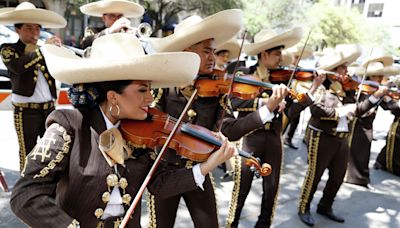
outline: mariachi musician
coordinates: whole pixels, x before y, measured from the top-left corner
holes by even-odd
[[[387,102],[383,97],[378,102],[380,105],[372,109],[360,117],[356,117],[351,123],[349,139],[350,153],[345,182],[370,188],[369,168],[368,167],[370,156],[371,144],[373,136],[373,122],[375,118],[378,107],[380,106],[384,109],[390,109],[392,102]],[[400,74],[400,68],[393,66],[393,56],[380,56],[371,58],[363,63],[354,73],[360,78],[365,76],[365,80],[367,80],[358,92],[361,93],[359,97],[360,101],[367,99],[373,99],[374,96],[369,97],[368,93],[373,92],[378,89],[381,84],[383,79],[389,76]],[[349,90],[345,93],[351,93],[355,94],[355,90]],[[376,84],[370,83],[368,82],[376,82]],[[394,106],[398,105],[395,101]],[[364,91],[365,89],[369,89],[369,91]]]
[[[15,29],[19,36],[19,40],[15,43],[5,43],[1,45],[1,57],[8,70],[11,82],[12,90],[12,101],[14,108],[14,122],[18,138],[20,162],[20,170],[22,172],[27,153],[32,150],[36,143],[37,138],[43,136],[45,129],[45,121],[47,117],[54,109],[54,101],[57,97],[55,81],[49,72],[44,58],[40,49],[37,45],[41,28],[63,28],[66,24],[66,20],[61,16],[51,11],[42,9],[37,9],[32,3],[24,2],[15,7],[3,8],[0,17],[0,24],[14,25]],[[60,39],[54,36],[45,41],[50,44],[62,45]]]
[[[150,120],[151,111],[149,107],[152,102],[151,86],[160,87],[190,83],[196,75],[200,60],[198,56],[192,53],[175,52],[149,55],[145,55],[140,42],[136,37],[129,34],[116,33],[96,39],[93,43],[91,56],[81,59],[63,48],[45,45],[44,55],[51,72],[58,81],[73,85],[69,92],[74,109],[59,109],[52,112],[46,122],[47,129],[44,135],[27,158],[26,166],[12,193],[10,202],[13,212],[27,224],[32,227],[119,227],[123,216],[148,174],[153,161],[151,157],[152,148],[130,143],[130,137],[127,144],[120,134],[125,132],[122,127],[129,120],[132,125],[147,123],[146,131],[158,130]],[[166,197],[188,191],[194,191],[205,181],[202,177],[234,154],[234,148],[225,143],[219,150],[214,153],[205,161],[191,169],[181,168],[158,173],[157,177],[150,179],[158,184],[150,184],[148,189],[154,194]],[[141,209],[140,203],[132,215],[126,215],[128,219],[127,227],[140,228]],[[157,69],[149,67],[152,63],[157,65]],[[138,137],[150,137],[147,135],[134,135]]]
[[[163,38],[150,38],[150,41],[155,51],[160,52],[182,51],[195,53],[199,55],[201,60],[198,77],[207,78],[212,78],[215,61],[215,57],[214,52],[217,46],[227,41],[232,38],[238,33],[242,26],[242,11],[237,9],[222,11],[203,19],[198,16],[192,16],[185,19],[176,26],[174,34],[168,36]],[[218,219],[216,202],[214,190],[214,185],[210,175],[204,175],[205,180],[204,184],[199,186],[196,190],[188,191],[172,197],[164,198],[151,195],[149,199],[150,209],[150,227],[173,227],[174,225],[179,202],[183,198],[190,213],[195,227],[218,227]],[[217,124],[223,111],[224,102],[222,94],[215,97],[197,96],[188,112],[188,121],[214,131],[218,129]],[[154,94],[155,98],[155,102],[158,108],[176,118],[180,115],[189,98],[193,94],[194,86],[189,85],[182,87],[173,87],[162,90],[156,90]],[[198,163],[183,156],[169,153],[164,156],[163,169],[168,170],[173,170],[184,167],[189,169]]]
[[[347,97],[339,80],[326,80],[326,86],[327,90],[321,100],[310,106],[311,113],[311,117],[309,125],[310,131],[308,146],[308,169],[303,183],[298,210],[299,219],[308,226],[314,226],[314,220],[310,212],[310,205],[325,168],[329,170],[329,177],[323,192],[323,195],[318,205],[317,212],[318,213],[336,222],[343,223],[345,219],[333,212],[332,205],[335,197],[343,181],[346,170],[349,150],[347,138],[349,133],[349,121],[352,116],[361,116],[376,104],[376,99],[366,99],[360,103],[349,103],[345,105]],[[334,79],[347,74],[347,66],[357,59],[361,54],[361,48],[357,45],[338,45],[333,52],[332,51],[320,58],[319,63],[319,69],[334,72]],[[382,94],[373,94],[378,97]]]
[[[141,17],[144,13],[144,8],[140,5],[131,1],[125,0],[99,0],[101,1],[92,2],[81,6],[80,9],[82,13],[89,16],[100,17],[105,25],[101,27],[89,27],[85,29],[84,35],[81,41],[81,48],[84,49],[92,45],[94,39],[107,34],[115,33],[128,30],[131,28],[131,21],[127,18],[137,18]]]
[[[231,115],[224,119],[221,131],[230,140],[240,140],[243,136],[243,150],[252,152],[255,157],[259,157],[262,163],[269,163],[272,167],[272,174],[263,178],[263,188],[261,208],[256,227],[268,227],[271,225],[278,189],[282,156],[281,134],[282,130],[282,123],[281,112],[286,108],[283,99],[288,92],[287,86],[282,85],[276,85],[271,89],[275,92],[268,98],[268,94],[264,92],[254,99],[246,100],[232,97],[231,101],[232,109],[239,112],[238,118],[233,118]],[[278,34],[272,30],[263,30],[256,34],[254,38],[254,43],[244,45],[244,50],[247,55],[258,55],[258,63],[242,73],[250,73],[261,81],[269,83],[273,81],[271,70],[279,67],[282,60],[282,50],[292,46],[300,41],[302,34],[302,28],[295,28],[284,33]],[[237,227],[239,222],[241,212],[250,189],[254,174],[245,167],[245,160],[242,159],[239,169],[235,171],[234,181],[235,180],[226,226],[231,227]],[[294,116],[300,114],[298,113],[313,101],[310,97],[313,92],[305,96],[305,101],[297,103],[287,108],[284,112],[289,116]],[[323,81],[318,76],[313,90]]]

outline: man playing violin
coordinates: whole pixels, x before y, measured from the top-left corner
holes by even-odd
[[[300,60],[306,59],[312,57],[314,51],[308,46],[304,47],[303,51],[303,45],[297,45],[290,48],[285,51],[293,56],[292,61],[286,66],[291,67],[295,67],[298,62],[300,63]],[[300,115],[292,119],[285,127],[285,119],[284,122],[284,134],[286,131],[286,135],[284,139],[284,144],[288,146],[293,149],[297,150],[299,148],[293,144],[292,140],[295,133],[297,127],[300,121]],[[291,86],[295,91],[299,93],[303,93],[309,90],[312,85],[312,81],[304,81],[304,82],[293,79],[292,86]],[[286,65],[281,64],[285,67]]]
[[[373,136],[373,123],[379,106],[385,110],[398,109],[398,104],[391,99],[390,100],[381,97],[378,102],[379,105],[372,109],[362,116],[354,119],[351,125],[351,134],[349,138],[350,151],[345,182],[371,188],[369,174],[369,166],[371,144]],[[362,66],[356,69],[355,73],[358,78],[363,78],[365,73],[365,80],[356,93],[354,91],[353,94],[361,93],[359,96],[360,101],[368,98],[370,94],[374,94],[379,92],[384,93],[388,91],[387,86],[381,86],[382,80],[392,75],[396,75],[400,72],[399,68],[393,66],[393,60],[392,56],[380,56],[371,58],[363,63]],[[384,150],[389,149],[387,146]]]
[[[87,15],[97,17],[101,17],[104,24],[104,26],[102,27],[85,28],[85,33],[81,41],[81,48],[84,49],[92,45],[93,40],[101,36],[113,33],[124,31],[128,31],[131,27],[131,21],[127,18],[137,18],[141,17],[144,13],[144,8],[140,5],[136,3],[126,0],[101,0],[94,2],[88,3],[80,7],[82,13]]]
[[[62,16],[48,10],[38,9],[31,3],[27,2],[23,2],[15,8],[8,8],[0,15],[0,24],[10,25],[14,25],[19,37],[18,43],[5,43],[1,45],[1,57],[8,70],[12,87],[12,101],[14,108],[14,122],[18,138],[20,161],[20,171],[23,170],[26,154],[30,152],[36,143],[37,138],[42,136],[45,131],[45,121],[50,112],[54,110],[54,101],[57,97],[56,90],[55,81],[48,70],[40,49],[37,45],[41,28],[65,28],[66,22]],[[45,42],[49,44],[61,45],[61,41],[57,37],[53,36]]]
[[[343,223],[345,219],[333,212],[332,206],[336,195],[343,181],[346,171],[349,149],[347,138],[350,132],[350,119],[354,116],[360,117],[375,105],[378,98],[382,96],[381,92],[373,94],[374,96],[356,103],[354,96],[347,96],[340,82],[336,80],[332,81],[327,81],[323,84],[328,88],[321,100],[310,106],[311,114],[311,118],[309,124],[310,133],[308,141],[308,169],[303,183],[298,210],[298,214],[301,221],[307,225],[314,226],[314,220],[310,212],[310,207],[314,194],[317,189],[318,184],[325,169],[329,169],[329,177],[323,192],[323,196],[319,202],[317,209],[318,213],[336,222]],[[319,63],[319,69],[327,71],[331,71],[335,72],[339,75],[347,75],[347,65],[356,60],[361,54],[361,48],[357,45],[342,45],[336,47],[335,51],[327,54],[320,58]]]
[[[163,38],[152,38],[149,40],[152,45],[154,50],[159,52],[182,51],[195,53],[199,55],[201,60],[198,72],[199,76],[211,78],[215,63],[215,57],[214,53],[216,46],[220,45],[232,38],[238,33],[242,26],[242,12],[237,9],[233,9],[220,12],[203,19],[198,16],[192,16],[184,20],[176,26],[175,33]],[[163,198],[156,196],[150,196],[149,201],[150,209],[150,227],[173,227],[174,225],[179,202],[183,198],[190,213],[195,227],[218,227],[218,220],[216,202],[212,178],[208,175],[204,175],[205,181],[196,190],[188,191],[173,197]],[[220,118],[223,111],[223,103],[222,96],[212,97],[205,97],[197,96],[188,112],[186,121],[205,127],[210,130],[217,131],[217,123]],[[161,90],[154,91],[155,103],[158,108],[176,118],[180,115],[189,98],[194,93],[194,86],[188,85],[183,87],[177,87]],[[166,153],[162,166],[166,170],[173,170],[184,167],[189,168],[198,163],[187,158],[171,153]]]
[[[375,169],[380,169],[385,170],[395,175],[400,176],[400,100],[398,99],[399,89],[397,95],[397,100],[388,98],[388,108],[395,117],[393,122],[389,130],[386,141],[386,145],[384,146],[376,159],[374,166]],[[400,88],[400,76],[395,76],[398,78],[394,80],[397,88]]]
[[[271,224],[278,190],[282,153],[281,137],[282,125],[281,113],[285,108],[284,98],[288,93],[288,88],[283,84],[272,87],[273,93],[269,98],[265,92],[255,99],[248,100],[244,100],[236,98],[231,98],[232,109],[239,112],[238,118],[234,118],[230,116],[224,119],[221,131],[230,140],[238,140],[243,137],[243,149],[247,151],[251,151],[255,157],[259,157],[262,163],[269,163],[272,167],[272,174],[263,178],[263,189],[261,207],[261,211],[255,227],[269,227]],[[282,49],[293,45],[300,41],[302,35],[302,31],[299,27],[281,34],[277,34],[269,30],[264,30],[258,33],[254,38],[254,43],[243,46],[245,51],[249,55],[258,55],[258,63],[254,66],[250,67],[249,72],[264,82],[271,82],[271,76],[268,71],[280,67],[282,59]],[[237,227],[239,222],[240,215],[251,186],[254,174],[247,169],[241,168],[245,166],[243,159],[239,169],[235,171],[235,184],[226,225],[229,227]],[[308,95],[304,103],[300,103],[286,108],[285,113],[290,116],[296,116],[303,109],[312,102]],[[322,78],[318,77],[313,88],[322,83]]]

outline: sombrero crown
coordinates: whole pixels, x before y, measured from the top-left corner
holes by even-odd
[[[238,57],[240,49],[240,45],[238,40],[235,37],[216,47],[215,53],[216,53],[220,51],[228,51],[229,53],[228,59],[231,60],[235,59]]]
[[[248,55],[256,55],[261,52],[269,49],[277,47],[282,46],[286,49],[296,44],[301,40],[303,32],[302,28],[297,27],[288,31],[278,34],[274,30],[270,29],[264,29],[262,30],[254,36],[254,43],[246,44],[244,46],[244,52]]]
[[[341,45],[337,45],[335,49],[332,51],[327,51],[325,55],[320,58],[318,64],[319,64],[318,68],[321,69],[330,71],[343,64],[348,64],[348,65],[357,60],[361,55],[361,48],[359,45],[353,44],[345,44]]]
[[[37,8],[30,2],[22,2],[16,7],[11,7],[0,9],[0,24],[7,25],[12,25],[21,23],[25,23],[38,24],[45,28],[62,28],[66,26],[67,22],[63,17],[56,13],[48,10]]]
[[[55,79],[68,84],[86,83],[119,80],[151,80],[153,87],[163,87],[178,86],[190,84],[197,74],[199,68],[200,60],[199,56],[195,53],[185,52],[163,53],[148,55],[145,54],[138,38],[130,34],[122,33],[115,33],[96,39],[93,43],[90,56],[85,59],[77,56],[67,49],[52,45],[45,45],[42,49],[49,71]]]
[[[103,14],[112,13],[119,13],[123,14],[124,17],[131,18],[136,18],[141,17],[144,13],[144,8],[140,5],[136,3],[126,0],[100,0],[100,1],[89,3],[84,5],[80,7],[81,12],[84,14],[91,16],[102,17]]]
[[[379,57],[374,57],[369,59],[363,63],[360,67],[356,69],[355,74],[358,76],[363,76],[364,74],[367,76],[375,76],[373,75],[380,76],[378,75],[387,76],[391,76],[396,75],[400,73],[400,69],[398,67],[394,66],[393,65],[394,61],[392,56],[377,56]]]
[[[242,11],[238,9],[229,9],[217,13],[203,19],[198,16],[192,16],[187,18],[177,25],[173,34],[163,38],[151,38],[150,41],[155,51],[162,52],[177,51],[181,51],[195,44],[204,40],[211,39],[215,39],[215,45],[219,46],[233,37],[239,32],[242,27],[243,19]]]

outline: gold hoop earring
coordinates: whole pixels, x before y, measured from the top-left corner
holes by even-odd
[[[120,109],[118,105],[111,105],[109,108],[109,114],[113,117],[117,119],[119,118],[120,113]],[[114,107],[116,107],[117,112],[114,116],[113,112]]]

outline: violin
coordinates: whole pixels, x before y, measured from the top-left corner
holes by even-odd
[[[269,70],[270,76],[270,81],[273,83],[285,82],[289,81],[293,73],[293,76],[296,80],[303,81],[312,81],[317,71],[314,69],[295,68],[287,67],[282,67],[275,69],[271,69]],[[323,73],[327,75],[327,77],[334,80],[340,76],[335,72],[327,71],[322,71]]]
[[[198,77],[195,83],[195,86],[198,90],[198,95],[202,97],[213,97],[228,93],[230,85],[232,84],[231,94],[239,98],[246,100],[253,99],[255,98],[266,89],[271,90],[274,85],[275,84],[263,82],[257,77],[253,75],[242,75],[234,77],[231,75],[225,73],[224,71],[214,70],[214,73],[212,77]],[[306,99],[306,94],[297,94],[294,90],[290,90],[289,95],[292,99],[296,99],[300,102],[304,102]]]
[[[360,87],[361,81],[357,76],[353,75],[353,76],[346,75],[342,77],[341,82],[344,90],[346,91],[357,90],[361,90],[362,93],[368,94],[372,94],[378,90],[381,85],[378,82],[369,80],[365,80]],[[397,87],[391,86],[392,87],[388,87],[388,91],[387,95],[394,99],[398,100],[400,97],[400,91]]]
[[[128,141],[128,145],[140,148],[155,148],[163,145],[173,128],[176,122],[174,118],[156,109],[150,108],[148,117],[146,121],[128,120],[121,120],[120,129],[123,138]],[[221,141],[209,130],[201,126],[195,125],[189,123],[185,123],[180,125],[168,146],[182,156],[194,161],[200,162],[206,161],[213,151],[222,146]],[[271,166],[269,164],[265,163],[261,165],[259,160],[247,152],[239,150],[239,155],[246,158],[246,165],[256,172],[256,175],[267,176],[272,172]]]

